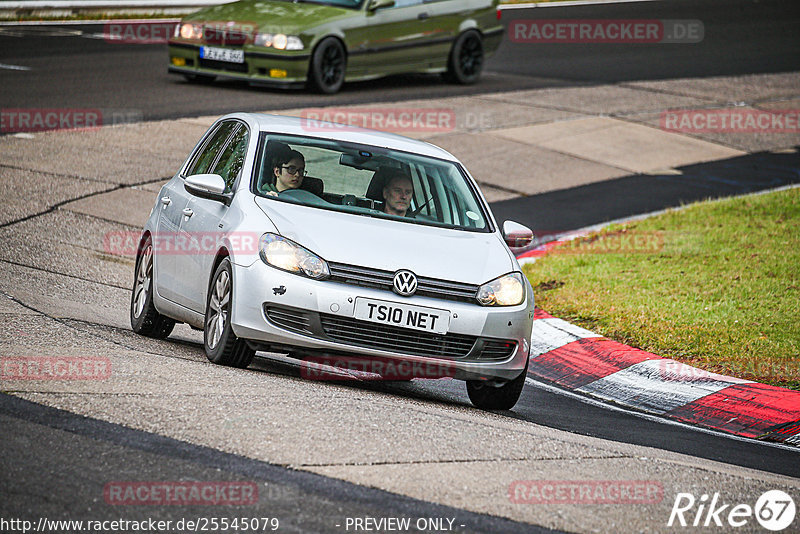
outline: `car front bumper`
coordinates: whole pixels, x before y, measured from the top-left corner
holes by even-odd
[[[243,80],[259,84],[290,87],[305,84],[307,78],[310,56],[309,52],[280,54],[253,51],[245,49],[244,54],[244,63],[231,63],[219,61],[211,61],[200,59],[200,45],[170,42],[168,47],[170,62],[168,71],[173,73],[193,75],[216,76],[230,79]]]
[[[494,379],[507,380],[515,378],[524,370],[528,358],[533,317],[533,304],[529,292],[523,305],[509,307],[483,307],[474,303],[419,297],[400,297],[392,292],[331,281],[317,281],[275,269],[259,261],[249,266],[234,265],[232,325],[235,334],[266,350],[299,350],[317,354],[344,354],[366,359],[375,358],[406,361],[429,365],[434,363],[453,372],[449,376],[458,379]],[[450,311],[451,316],[449,328],[446,334],[436,334],[354,319],[355,304],[358,297]]]

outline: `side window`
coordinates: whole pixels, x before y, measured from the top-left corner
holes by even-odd
[[[422,4],[424,0],[396,0],[394,6],[392,7],[397,8],[399,8],[412,6]]]
[[[210,138],[201,149],[198,155],[186,171],[186,176],[208,173],[216,158],[232,131],[239,123],[232,121],[224,123],[212,134]]]
[[[241,126],[233,135],[230,141],[222,152],[218,160],[211,173],[220,175],[224,180],[226,184],[226,192],[230,192],[243,166],[244,161],[249,138],[249,134],[248,130],[245,126]]]

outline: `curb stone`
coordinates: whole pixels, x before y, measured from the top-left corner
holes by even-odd
[[[800,391],[768,385],[710,372],[619,343],[555,317],[538,308],[535,312],[531,343],[531,356],[528,373],[546,383],[584,395],[639,411],[743,437],[800,446]],[[558,245],[598,229],[592,227],[565,235],[516,256],[521,264],[530,263],[547,254]]]

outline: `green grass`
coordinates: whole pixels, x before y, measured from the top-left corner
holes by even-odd
[[[635,223],[611,226],[600,232],[556,249],[554,253],[525,268],[540,308],[620,342],[714,372],[800,390],[800,188],[785,191],[696,204]],[[617,253],[621,245],[627,253]]]

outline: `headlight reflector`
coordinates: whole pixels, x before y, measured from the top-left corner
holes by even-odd
[[[257,33],[254,38],[254,45],[258,46],[271,47],[273,42],[273,35],[269,33]]]
[[[261,259],[267,264],[280,269],[309,277],[316,280],[327,278],[330,274],[327,263],[321,258],[294,242],[279,235],[271,233],[266,233],[260,238],[259,249]]]
[[[518,305],[523,302],[525,295],[524,282],[522,278],[522,274],[518,272],[514,272],[502,276],[479,287],[476,297],[479,303],[483,306],[509,306]]]
[[[180,25],[180,37],[185,39],[198,40],[202,39],[202,26],[197,24],[188,23],[184,23]]]
[[[282,34],[257,33],[254,38],[254,45],[258,46],[271,47],[280,50],[303,50],[304,46],[302,41],[298,36],[294,36]]]

